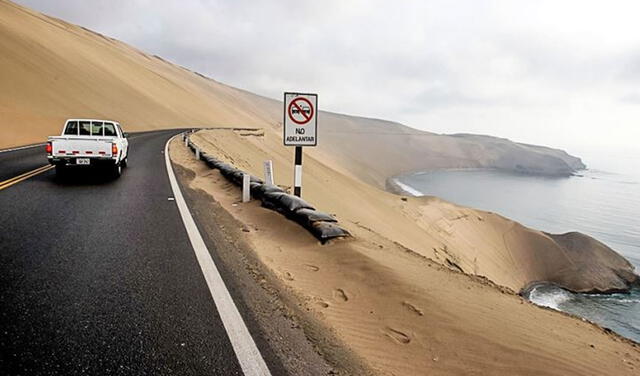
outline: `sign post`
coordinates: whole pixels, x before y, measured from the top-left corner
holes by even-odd
[[[284,95],[284,131],[283,140],[285,146],[295,146],[294,185],[294,195],[301,197],[302,179],[302,146],[317,146],[317,94],[285,92]]]

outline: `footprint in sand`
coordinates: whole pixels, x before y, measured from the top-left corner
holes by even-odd
[[[383,331],[385,335],[393,340],[398,343],[403,344],[408,344],[411,342],[411,338],[409,336],[402,332],[397,330],[390,327],[386,327]]]
[[[294,279],[293,275],[289,272],[285,272],[284,274],[284,278],[289,281],[293,281]]]
[[[322,300],[319,300],[315,302],[315,305],[319,307],[324,309],[329,307],[329,304]]]
[[[343,302],[347,302],[349,299],[346,293],[343,289],[335,289],[333,292],[333,296],[334,300]]]
[[[304,264],[305,269],[315,272],[319,271],[319,267],[316,266],[311,264]]]
[[[422,310],[414,305],[406,301],[404,301],[403,300],[402,305],[406,308],[411,312],[420,316],[423,316],[424,314]]]

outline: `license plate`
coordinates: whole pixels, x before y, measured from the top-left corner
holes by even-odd
[[[79,165],[89,165],[90,163],[90,159],[88,158],[77,158],[76,160],[76,164]]]

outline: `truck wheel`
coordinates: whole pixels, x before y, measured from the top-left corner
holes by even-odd
[[[112,174],[113,178],[119,178],[122,172],[122,168],[121,164],[115,164],[112,168]]]
[[[122,167],[125,168],[128,166],[128,156],[124,158],[121,162]]]

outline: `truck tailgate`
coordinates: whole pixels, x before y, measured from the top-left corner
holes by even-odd
[[[69,137],[60,136],[58,137],[49,137],[49,140],[52,144],[52,155],[55,157],[71,156],[82,157],[110,157],[111,155],[113,138],[105,137],[97,137],[67,136]]]

